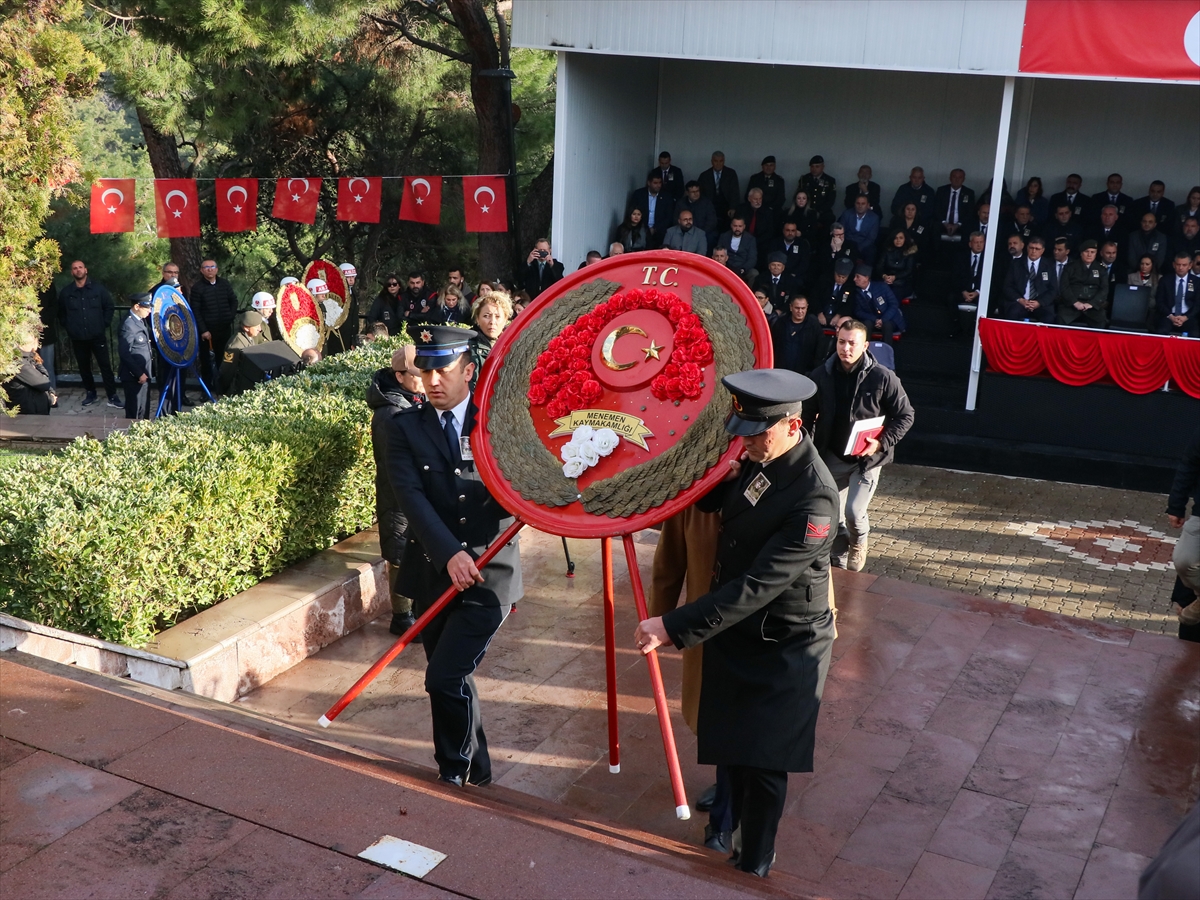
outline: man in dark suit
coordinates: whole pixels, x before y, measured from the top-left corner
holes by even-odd
[[[793,222],[785,222],[782,229],[782,236],[774,240],[767,245],[767,253],[780,252],[784,254],[786,262],[785,267],[787,272],[803,282],[808,274],[811,255],[811,249],[808,243],[800,236],[798,226]]]
[[[644,220],[650,234],[651,249],[660,247],[666,231],[675,224],[674,202],[671,196],[664,192],[661,174],[657,168],[648,174],[645,187],[633,191],[627,204],[626,213],[635,208],[642,210],[645,216]]]
[[[684,196],[676,206],[676,216],[685,209],[693,213],[693,226],[705,234],[707,246],[711,248],[715,246],[724,222],[723,218],[719,219],[711,200],[702,195],[698,181],[692,180],[686,183]]]
[[[1123,180],[1121,174],[1113,173],[1108,177],[1105,191],[1097,193],[1092,196],[1092,205],[1094,210],[1101,210],[1108,205],[1114,206],[1117,210],[1119,219],[1127,226],[1133,202],[1133,198],[1122,192]]]
[[[1045,257],[1045,246],[1042,238],[1034,236],[1026,246],[1026,258],[1012,261],[1004,284],[1002,315],[1007,319],[1041,322],[1052,325],[1056,317],[1055,305],[1058,291],[1058,285],[1053,260]]]
[[[1081,192],[1082,182],[1082,177],[1077,174],[1072,174],[1067,176],[1064,190],[1053,195],[1048,202],[1052,210],[1060,205],[1065,204],[1071,208],[1073,218],[1085,224],[1091,217],[1091,200]]]
[[[1053,208],[1053,216],[1043,229],[1043,236],[1052,243],[1060,238],[1065,238],[1069,249],[1077,248],[1084,238],[1084,231],[1080,222],[1073,212],[1073,207],[1065,201]]]
[[[726,480],[696,505],[707,511],[721,510],[722,525],[711,592],[690,603],[640,623],[634,635],[639,650],[646,654],[669,642],[682,649],[705,643],[698,727],[698,762],[722,766],[731,790],[734,828],[740,827],[741,847],[731,859],[738,868],[765,878],[775,859],[775,838],[786,800],[788,772],[812,772],[817,718],[834,637],[833,617],[828,603],[829,555],[839,499],[832,476],[803,431],[801,405],[817,390],[810,379],[785,369],[763,369],[729,375],[722,382],[732,395],[732,410],[725,429],[742,437],[746,452],[743,461],[732,463]]]
[[[918,218],[927,224],[937,221],[936,191],[925,182],[923,167],[918,166],[911,169],[909,181],[901,185],[897,190],[892,201],[890,209],[893,217],[902,216],[905,205],[912,203],[916,206]]]
[[[1035,236],[1041,236],[1039,227],[1033,217],[1030,207],[1025,205],[1015,207],[1013,218],[1008,224],[1001,237],[1005,239],[1014,234],[1020,236],[1024,244]]]
[[[748,193],[746,203],[739,206],[736,215],[746,222],[746,231],[754,236],[760,256],[755,260],[755,266],[760,269],[765,268],[765,247],[778,235],[777,216],[775,211],[764,202],[763,193],[760,188],[754,187]]]
[[[1108,241],[1116,242],[1121,251],[1125,249],[1128,232],[1124,225],[1117,207],[1111,204],[1107,204],[1101,209],[1098,222],[1095,222],[1085,234],[1085,238],[1096,241],[1098,245]]]
[[[968,239],[968,246],[960,255],[953,270],[953,302],[961,309],[976,309],[981,291],[985,244],[982,232],[973,232]]]
[[[776,251],[767,256],[767,271],[759,275],[753,286],[753,290],[763,292],[767,297],[775,313],[782,314],[787,312],[792,298],[802,292],[801,283],[797,278],[786,271],[786,254]]]
[[[762,191],[763,204],[773,211],[777,216],[782,212],[786,199],[786,190],[784,177],[776,173],[776,160],[774,156],[767,156],[762,160],[761,171],[751,176],[747,184],[747,201],[749,197],[749,191],[757,188]]]
[[[1190,272],[1192,259],[1185,253],[1180,252],[1172,261],[1173,271],[1171,276],[1161,278],[1156,294],[1155,329],[1159,334],[1177,334],[1200,338],[1200,278]]]
[[[957,244],[961,243],[962,235],[970,232],[973,227],[976,196],[973,190],[965,186],[965,172],[959,167],[950,172],[949,183],[938,188],[935,197],[937,216],[941,223],[942,236]]]
[[[855,210],[844,210],[838,221],[845,230],[846,240],[855,246],[855,257],[869,265],[874,264],[879,233],[879,216],[871,209],[868,197],[860,195],[855,202]]]
[[[554,259],[548,238],[543,238],[538,240],[527,258],[523,287],[530,300],[535,299],[540,293],[551,285],[562,279],[564,272],[562,263]]]
[[[854,269],[854,262],[847,257],[837,259],[832,267],[830,280],[825,283],[817,295],[818,304],[816,310],[819,323],[827,327],[837,328],[842,320],[853,317],[855,285],[850,279]]]
[[[698,178],[701,194],[711,201],[719,217],[724,221],[731,218],[741,200],[741,192],[737,172],[725,165],[725,154],[721,151],[715,151],[711,158],[711,167],[700,174]]]
[[[882,218],[882,212],[880,186],[871,180],[872,170],[870,166],[864,165],[858,170],[857,181],[846,186],[844,198],[844,207],[848,210],[853,209],[855,205],[855,199],[859,196],[867,196],[872,210]]]
[[[395,590],[412,599],[418,618],[451,586],[459,593],[425,628],[423,645],[428,663],[424,686],[430,697],[435,755],[441,780],[459,787],[491,783],[491,766],[473,674],[499,627],[523,592],[518,541],[512,539],[481,572],[474,561],[514,520],[484,486],[475,466],[471,439],[477,413],[469,388],[475,367],[469,357],[469,342],[477,332],[450,326],[426,326],[415,333],[416,357],[428,403],[402,411],[386,421],[388,479],[410,526]]]
[[[786,315],[780,315],[771,325],[772,342],[774,351],[774,367],[786,369],[803,374],[810,371],[818,364],[820,348],[824,342],[823,331],[815,315],[809,315],[809,302],[803,294],[797,294],[792,297]]]
[[[752,285],[758,273],[757,268],[758,249],[756,239],[747,230],[745,221],[736,215],[730,222],[730,230],[721,235],[716,246],[725,250],[729,253],[726,265],[748,284]]]
[[[1186,253],[1193,258],[1200,250],[1200,220],[1190,217],[1183,220],[1180,231],[1172,241],[1172,259],[1176,253]]]
[[[1131,208],[1131,217],[1133,221],[1140,222],[1143,215],[1147,212],[1155,213],[1157,230],[1169,235],[1175,226],[1175,204],[1164,196],[1165,192],[1165,184],[1159,179],[1150,184],[1147,196],[1134,201]]]
[[[860,265],[854,272],[855,295],[855,318],[864,323],[868,329],[878,329],[882,334],[883,341],[890,342],[894,334],[902,333],[907,326],[898,300],[888,285],[881,281],[872,281],[872,269],[866,265]]]
[[[1100,245],[1097,262],[1103,269],[1108,282],[1107,298],[1110,308],[1116,285],[1126,283],[1129,271],[1119,253],[1119,249],[1116,243],[1111,241],[1107,241]]]
[[[680,168],[671,164],[671,156],[667,151],[663,151],[659,154],[657,171],[662,181],[663,191],[677,203],[683,197],[685,186],[683,174]]]
[[[1158,229],[1158,220],[1154,211],[1148,210],[1140,217],[1138,229],[1132,232],[1127,239],[1126,261],[1130,271],[1137,271],[1142,256],[1149,256],[1154,262],[1154,271],[1161,271],[1165,266],[1169,248],[1169,241],[1166,235]]]

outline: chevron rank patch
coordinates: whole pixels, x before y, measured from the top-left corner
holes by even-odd
[[[822,542],[829,537],[831,528],[831,517],[809,516],[807,519],[805,536],[804,541],[805,544],[817,544]]]

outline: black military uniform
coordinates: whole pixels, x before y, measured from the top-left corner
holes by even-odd
[[[748,180],[746,192],[747,198],[750,190],[757,188],[763,192],[763,205],[769,207],[778,215],[782,210],[786,201],[786,189],[784,177],[773,171],[769,174],[763,171],[753,174]],[[769,165],[774,166],[776,161],[774,156],[767,156],[762,161],[762,167]]]
[[[149,317],[140,317],[131,309],[121,326],[118,344],[119,363],[118,376],[121,382],[125,401],[125,418],[130,419],[150,419],[151,388],[155,378],[155,362],[156,352]],[[147,309],[152,308],[152,298],[148,292],[129,297],[133,305]],[[142,375],[147,376],[144,382],[140,381]]]
[[[1062,280],[1059,286],[1058,309],[1059,323],[1066,325],[1089,326],[1103,328],[1107,326],[1108,280],[1106,267],[1098,257],[1090,264],[1085,263],[1081,257],[1071,258],[1063,271]],[[1080,252],[1096,248],[1095,242],[1088,240],[1081,245]],[[1082,311],[1075,308],[1076,301],[1091,304],[1091,308]]]
[[[734,828],[741,827],[742,844],[734,859],[742,870],[766,876],[774,858],[775,836],[786,798],[787,772],[812,772],[817,717],[834,637],[833,618],[828,604],[830,552],[836,527],[838,497],[834,479],[809,441],[804,439],[766,466],[745,461],[739,478],[720,486],[696,505],[707,511],[721,510],[722,524],[711,592],[664,615],[661,623],[679,648],[705,643],[698,725],[698,761],[702,763],[725,766],[732,794]],[[756,370],[729,376],[723,382],[732,395],[733,410],[725,426],[731,433],[748,436],[761,433],[786,416],[799,414],[803,400],[815,394],[816,386],[801,374],[782,370]]]
[[[240,365],[241,354],[244,349],[255,346],[255,337],[248,334],[244,329],[262,324],[262,317],[256,310],[249,310],[241,316],[241,326],[226,344],[218,375],[218,385],[222,394],[240,393],[244,388],[239,389],[237,377]]]
[[[799,181],[798,190],[806,191],[810,204],[816,209],[820,216],[821,223],[827,227],[837,218],[832,209],[837,197],[836,179],[822,171],[819,176],[813,176],[811,172],[801,177]],[[823,165],[824,161],[821,155],[811,157],[809,165]]]
[[[386,421],[388,478],[399,507],[406,513],[410,527],[395,589],[414,600],[414,611],[419,617],[453,584],[446,566],[462,550],[477,558],[514,519],[491,495],[475,468],[470,439],[476,413],[470,394],[455,410],[438,410],[431,402],[401,412]],[[434,753],[442,780],[458,785],[490,783],[491,767],[473,673],[512,606],[523,594],[518,541],[514,538],[480,572],[486,581],[461,592],[422,632],[428,665],[424,685],[432,707]],[[427,371],[448,367],[467,353],[474,331],[448,326],[428,326],[416,332],[416,366]],[[444,422],[451,413],[452,425]]]
[[[390,592],[393,614],[390,626],[391,633],[400,635],[415,622],[412,613],[412,600],[396,590],[400,565],[407,542],[408,520],[396,502],[387,471],[387,421],[402,411],[422,404],[425,397],[405,390],[392,366],[377,370],[368,389],[365,401],[372,410],[371,429],[373,455],[376,468],[375,482],[376,508],[381,554],[388,563]],[[422,641],[418,634],[414,641]]]

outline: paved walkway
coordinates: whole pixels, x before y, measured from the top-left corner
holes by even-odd
[[[816,774],[792,776],[776,871],[796,893],[837,897],[1133,897],[1137,877],[1200,790],[1200,645],[869,574],[838,572],[840,634],[819,723]],[[527,595],[495,639],[478,677],[498,785],[562,804],[583,820],[596,817],[696,847],[705,818],[676,821],[644,663],[629,647],[635,620],[619,548],[617,563],[621,773],[608,774],[598,542],[571,542],[579,575],[566,580],[558,539],[528,531],[523,539]],[[339,740],[426,767],[432,764],[427,701],[422,689],[423,654],[406,650],[328,731]],[[392,643],[384,618],[335,643],[238,704],[306,728]],[[662,653],[685,780],[693,798],[712,781],[712,769],[695,764],[695,744],[678,711],[679,656]],[[640,564],[647,572],[655,549],[645,542],[638,547]]]
[[[124,416],[124,410],[107,406],[103,385],[99,385],[98,402],[86,407],[81,406],[86,394],[82,387],[60,385],[58,408],[51,410],[48,416],[21,415],[14,417],[0,416],[0,441],[47,442],[69,441],[79,437],[91,437],[102,439],[114,431],[125,431],[130,423]]]

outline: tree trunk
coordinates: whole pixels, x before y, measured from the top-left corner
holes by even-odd
[[[146,144],[153,172],[156,178],[181,178],[189,176],[180,159],[175,138],[170,135],[165,135],[154,126],[140,107],[136,107],[137,116]],[[181,283],[185,290],[199,278],[201,258],[201,239],[193,238],[170,238],[170,259],[179,267]]]
[[[552,216],[553,196],[553,175],[554,159],[553,154],[546,165],[525,190],[519,218],[520,225],[519,248],[532,248],[538,239],[549,236]],[[607,256],[607,247],[596,248]]]
[[[501,174],[516,171],[509,140],[510,103],[505,79],[480,75],[481,70],[496,69],[501,66],[500,50],[482,0],[448,0],[449,9],[471,55],[471,93],[478,125],[477,134],[478,172],[489,174]],[[479,274],[488,279],[507,276],[513,269],[515,235],[510,232],[479,234]]]

